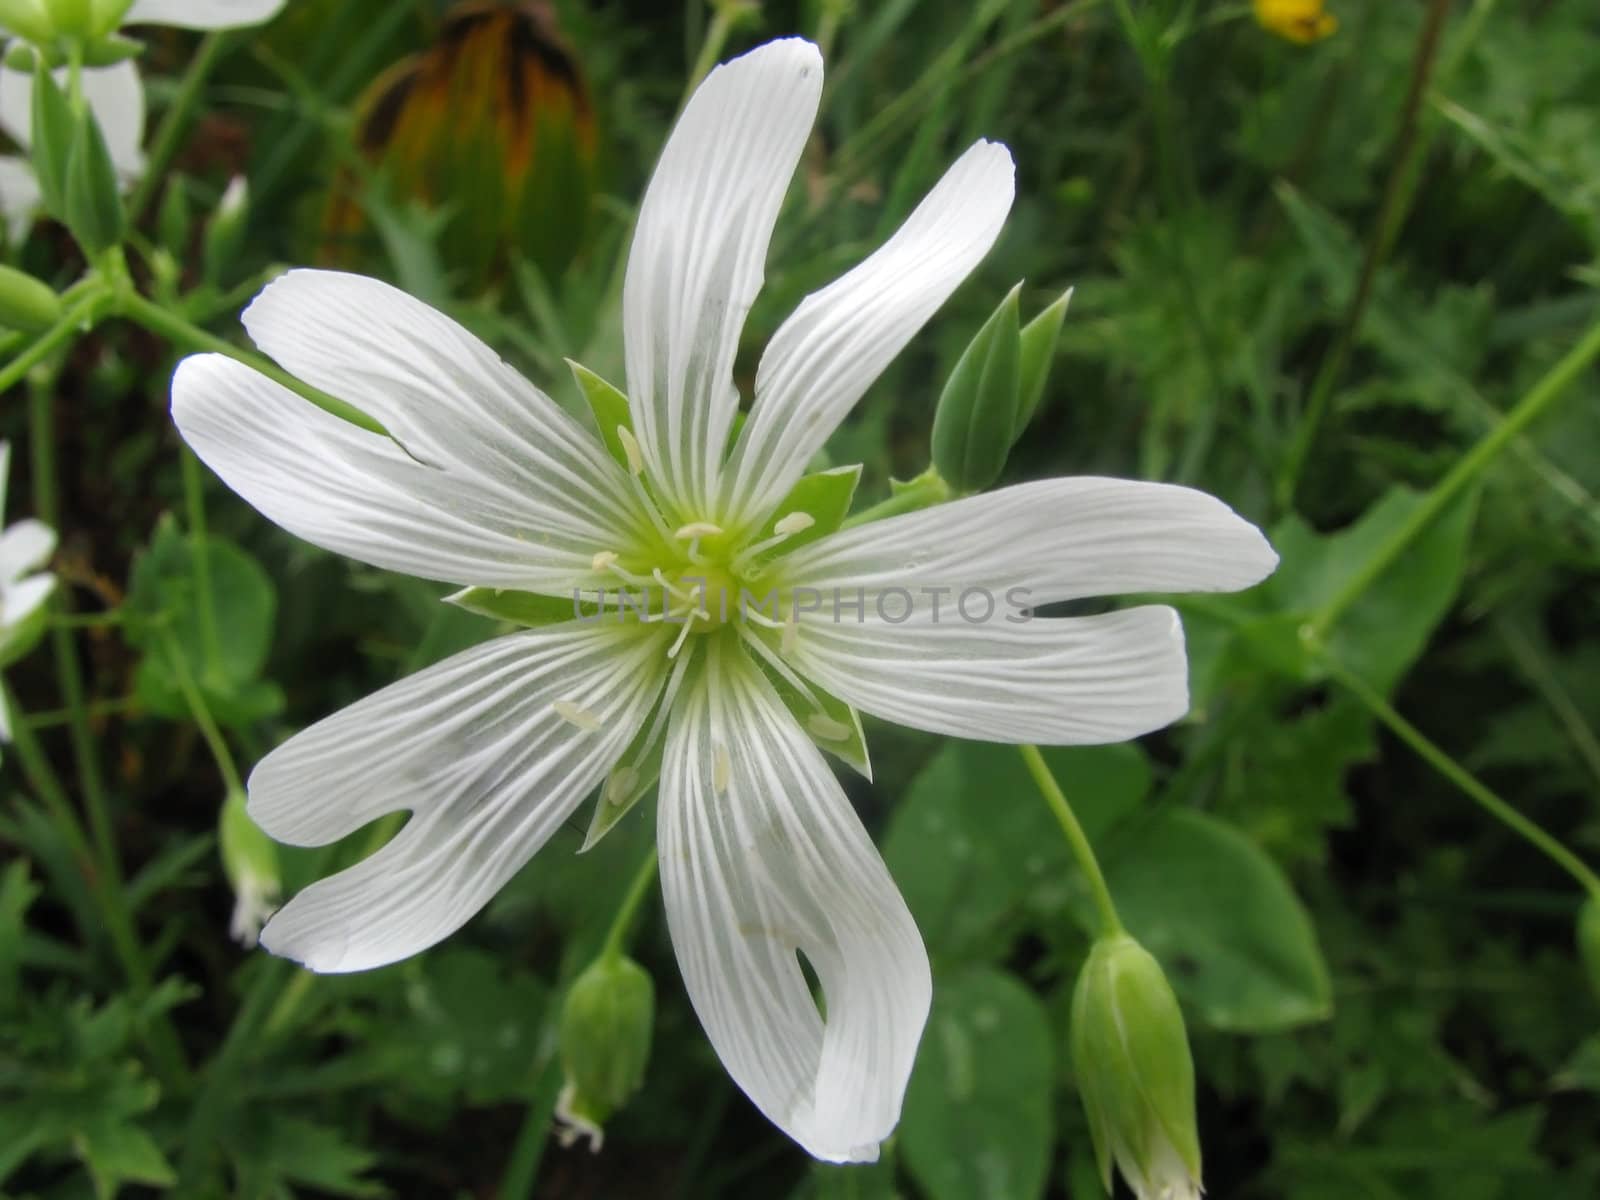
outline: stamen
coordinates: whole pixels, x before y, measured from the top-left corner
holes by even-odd
[[[687,591],[668,581],[662,568],[656,567],[653,571],[653,578],[669,595],[687,604],[696,604],[694,592]]]
[[[633,433],[624,425],[618,424],[616,432],[628,463],[630,473],[635,477],[642,476],[644,465],[640,446]]]
[[[698,521],[686,524],[677,530],[674,535],[675,539],[682,541],[691,541],[706,537],[720,536],[725,532],[721,527],[711,522]]]
[[[693,625],[693,618],[685,620],[676,640],[668,652],[669,659],[675,659],[686,641]]]
[[[600,730],[602,722],[599,716],[575,703],[565,700],[553,701],[552,707],[559,717],[584,732],[594,732]]]
[[[832,742],[844,741],[852,737],[854,730],[849,726],[823,713],[816,713],[807,718],[806,725],[812,734],[825,741]]]
[[[775,533],[787,537],[803,532],[816,524],[815,518],[811,514],[798,510],[788,514],[776,522],[774,526]]]
[[[732,766],[729,754],[725,746],[719,742],[715,744],[713,756],[713,783],[714,791],[719,795],[726,795],[731,780]]]
[[[617,767],[607,779],[602,791],[602,803],[613,806],[620,806],[625,804],[637,786],[639,778],[639,772],[636,767],[624,764]]]
[[[600,551],[593,556],[591,562],[591,570],[595,572],[606,572],[612,569],[618,561],[619,556],[613,551]]]
[[[823,706],[805,680],[784,662],[762,639],[741,625],[738,630],[743,640],[775,673],[804,698],[809,705],[819,713],[823,714]]]
[[[791,537],[808,529],[816,524],[815,518],[810,514],[796,509],[779,520],[774,524],[774,535],[748,546],[740,552],[735,561],[735,568],[743,570],[750,560],[779,545]]]

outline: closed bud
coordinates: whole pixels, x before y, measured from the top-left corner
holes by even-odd
[[[230,924],[230,935],[242,945],[253,948],[263,924],[276,906],[281,886],[276,844],[248,817],[245,794],[237,789],[230,789],[219,818],[219,842],[225,873],[234,891],[235,903]]]
[[[203,270],[205,281],[216,287],[226,283],[231,273],[231,265],[237,256],[242,241],[248,214],[248,186],[244,176],[235,176],[226,187],[216,211],[206,229],[203,250]]]
[[[30,157],[40,192],[42,205],[51,216],[61,219],[65,213],[66,180],[74,133],[74,122],[70,105],[50,70],[36,67],[32,78],[31,133]]]
[[[32,276],[0,264],[0,327],[31,332],[40,331],[53,325],[62,313],[61,301],[53,289]]]
[[[98,123],[86,104],[74,117],[71,145],[66,168],[63,218],[82,248],[93,258],[120,244],[125,232],[125,216],[117,173]]]
[[[113,32],[121,25],[124,15],[131,6],[132,0],[89,0],[91,32],[96,37],[103,37]]]
[[[90,0],[45,0],[53,26],[57,32],[73,37],[87,37],[93,33],[92,5]]]
[[[41,44],[46,43],[54,37],[55,31],[49,12],[41,0],[0,0],[0,28],[29,41]]]
[[[1581,959],[1585,967],[1590,984],[1596,996],[1600,999],[1600,898],[1591,894],[1580,912],[1577,937]]]
[[[1021,401],[1019,284],[1008,294],[965,349],[945,385],[936,410],[932,436],[932,460],[936,470],[959,492],[980,491],[995,482],[1004,466],[1018,426]]]
[[[1113,1162],[1140,1200],[1197,1200],[1201,1189],[1201,1156],[1195,1122],[1194,1075],[1184,1022],[1178,1003],[1157,961],[1129,935],[1119,934],[1096,941],[1077,981],[1071,1014],[1070,1043],[1076,1078],[1089,1123],[1102,1183],[1110,1194]]]
[[[654,989],[650,975],[634,961],[621,955],[603,954],[575,980],[564,1002],[559,1029],[559,1049],[566,1079],[555,1111],[564,1126],[559,1137],[567,1145],[581,1137],[589,1140],[592,1151],[600,1148],[603,1138],[602,1124],[641,1086],[650,1051],[654,1010]]]

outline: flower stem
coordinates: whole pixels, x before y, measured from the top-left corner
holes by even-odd
[[[1431,491],[1409,517],[1312,620],[1312,633],[1319,642],[1374,581],[1383,575],[1440,514],[1472,483],[1488,464],[1560,396],[1600,354],[1600,320],[1596,321],[1577,345],[1526,393],[1502,422],[1473,447]]]
[[[243,792],[243,782],[232,754],[183,657],[182,648],[170,630],[163,629],[161,633],[163,647],[175,673],[180,690],[222,776],[226,788],[231,792]]]
[[[1087,836],[1037,746],[1022,743],[1018,749],[1039,790],[1058,821],[1076,860],[1086,880],[1099,917],[1099,937],[1109,937],[1123,932],[1123,927],[1101,869]]]
[[[558,1056],[552,1055],[539,1076],[509,1161],[505,1169],[498,1194],[501,1200],[520,1200],[534,1195],[534,1188],[551,1127],[563,1080],[563,1073]]]
[[[1413,59],[1409,86],[1402,111],[1401,126],[1390,171],[1355,290],[1335,342],[1322,361],[1303,415],[1277,481],[1277,501],[1281,510],[1291,509],[1303,468],[1326,413],[1334,388],[1338,385],[1375,286],[1377,275],[1391,250],[1415,194],[1411,182],[1418,159],[1420,121],[1423,102],[1439,50],[1444,22],[1451,7],[1451,0],[1431,0]]]
[[[658,869],[658,859],[656,850],[653,845],[639,865],[608,930],[599,956],[612,961],[620,956],[630,927],[635,916],[656,878]]]
[[[108,305],[110,290],[96,280],[94,285],[84,290],[53,326],[45,331],[19,354],[0,368],[0,394],[20,381],[35,367],[68,341],[92,328]]]
[[[149,300],[130,288],[118,294],[118,307],[121,314],[181,347],[225,355],[250,367],[334,415],[370,431],[387,436],[387,430],[377,421],[348,403],[304,383],[261,355],[245,350],[194,325],[184,318]]]
[[[1321,658],[1331,677],[1353,694],[1397,737],[1492,816],[1530,843],[1569,873],[1596,899],[1600,901],[1600,877],[1556,839],[1501,798],[1403,717],[1375,690],[1324,652]]]
[[[210,567],[206,550],[206,522],[204,498],[204,472],[198,457],[185,445],[180,447],[180,463],[189,527],[190,550],[196,589],[196,598],[205,658],[202,664],[202,677],[207,678],[220,669],[221,649],[217,625]]]
[[[161,184],[167,177],[167,168],[178,148],[199,98],[202,86],[216,64],[227,37],[226,30],[205,35],[191,59],[178,91],[167,109],[152,145],[143,176],[129,203],[128,209],[130,224],[137,224],[154,199]]]

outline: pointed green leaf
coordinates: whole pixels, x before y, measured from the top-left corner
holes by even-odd
[[[120,244],[125,234],[126,218],[120,192],[120,184],[100,127],[91,109],[86,104],[74,119],[70,152],[66,168],[64,200],[64,219],[81,246],[93,256]]]
[[[994,482],[1004,467],[1018,425],[1020,402],[1019,284],[1013,288],[967,346],[946,383],[936,411],[932,437],[932,460],[940,475],[960,492],[980,491]]]
[[[782,701],[817,746],[835,757],[869,781],[873,778],[870,759],[859,715],[852,706],[809,681],[810,696],[803,694],[787,681],[761,664],[764,672]]]
[[[619,426],[633,432],[627,396],[619,389],[579,363],[569,359],[567,363],[581,391],[589,405],[599,434],[612,457],[627,470],[634,466],[618,431]]]
[[[1012,438],[1013,445],[1031,421],[1045,390],[1067,309],[1074,291],[1069,288],[1060,297],[1022,328],[1020,335],[1019,383],[1019,408]]]
[[[444,597],[444,601],[482,616],[526,627],[538,627],[595,615],[596,611],[592,605],[579,606],[573,597],[558,597],[506,589],[468,587]]]
[[[61,219],[65,215],[68,166],[74,137],[74,121],[68,100],[48,70],[34,70],[32,92],[31,161],[40,190],[42,206],[51,216]]]

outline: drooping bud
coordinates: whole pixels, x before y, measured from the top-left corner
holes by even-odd
[[[11,329],[34,332],[49,328],[62,315],[62,305],[59,297],[53,289],[34,277],[16,269],[0,265],[0,329]]]
[[[574,981],[564,1002],[559,1029],[559,1047],[565,1078],[555,1114],[564,1125],[558,1136],[565,1145],[585,1137],[594,1151],[601,1149],[604,1122],[640,1087],[650,1053],[654,1011],[654,992],[652,978],[639,964],[620,954],[603,954]]]
[[[203,249],[203,272],[206,282],[220,287],[230,279],[230,266],[238,253],[248,217],[249,194],[247,180],[242,176],[234,176],[226,187],[215,212],[205,231]]]
[[[1194,1072],[1182,1015],[1176,998],[1157,961],[1130,936],[1119,934],[1096,941],[1079,976],[1072,1005],[1070,1039],[1075,1075],[1087,1115],[1103,1186],[1111,1193],[1113,1162],[1140,1200],[1198,1200],[1201,1187],[1201,1156],[1195,1121]]]
[[[1577,937],[1581,959],[1585,967],[1590,984],[1597,998],[1600,998],[1600,898],[1591,894],[1580,912],[1577,931]]]
[[[219,842],[225,873],[235,893],[235,903],[230,923],[230,935],[243,946],[252,947],[256,944],[260,929],[277,904],[281,886],[276,845],[251,819],[246,810],[246,796],[241,790],[231,789],[223,805],[219,820]]]

